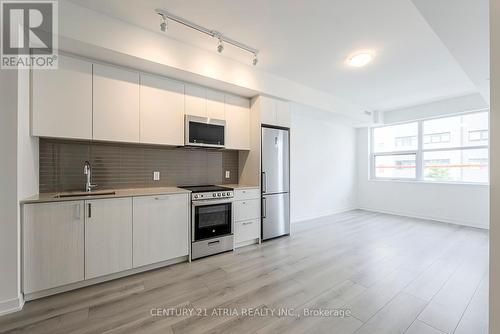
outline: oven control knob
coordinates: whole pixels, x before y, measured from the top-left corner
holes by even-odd
[[[216,197],[216,193],[213,193],[213,197]]]
[[[198,195],[194,195],[195,200],[197,197],[198,199]]]
[[[221,193],[218,193],[217,196],[220,197],[221,195]]]
[[[225,196],[227,195],[224,193],[222,193],[223,198]]]
[[[227,196],[230,196],[232,194],[229,192],[227,192]]]

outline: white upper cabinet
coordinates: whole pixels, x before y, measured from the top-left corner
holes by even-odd
[[[181,82],[149,74],[145,74],[115,66],[96,63],[61,55],[58,70],[32,70],[32,122],[31,127],[33,136],[118,142],[180,146],[184,144],[184,116],[189,115],[221,120],[226,120],[226,148],[248,150],[250,146],[250,109],[248,99],[200,86]],[[290,118],[287,102],[260,96],[262,124],[279,125],[289,128]]]
[[[264,96],[260,96],[259,98],[261,119],[261,123],[264,124],[285,127],[290,127],[291,125],[290,105],[289,102],[276,99]]]
[[[184,125],[184,84],[179,82],[159,77],[145,74],[141,74],[140,91],[140,143],[171,145],[184,145],[183,133]]]
[[[250,103],[248,99],[237,96],[226,94],[225,99],[226,134],[226,148],[231,149],[246,150],[250,150]]]
[[[78,59],[59,55],[59,68],[55,70],[32,70],[32,136],[82,139],[92,139],[92,63]]]
[[[93,69],[93,139],[109,141],[138,143],[140,141],[139,82],[139,73],[116,67],[98,64],[94,64]]]
[[[185,84],[185,114],[188,115],[203,117],[207,117],[207,106],[206,89],[200,86],[189,84]]]
[[[185,84],[185,114],[188,115],[224,120],[225,119],[224,102],[224,93],[222,92],[191,84]]]
[[[259,96],[261,122],[262,124],[275,125],[276,121],[276,115],[275,100],[269,97],[263,96]]]
[[[213,119],[217,119],[222,120],[226,119],[225,116],[225,109],[224,105],[225,99],[225,94],[222,92],[208,89],[206,90],[207,104],[207,117]]]

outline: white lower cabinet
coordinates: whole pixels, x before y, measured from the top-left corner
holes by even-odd
[[[133,268],[168,260],[188,255],[189,235],[189,194],[176,194],[170,195],[135,197],[133,201]]]
[[[23,205],[22,248],[23,264],[23,293],[32,295],[50,289],[65,286],[66,291],[71,289],[73,284],[100,277],[104,280],[108,279],[107,275],[125,272],[131,269],[179,258],[189,255],[190,205],[190,193],[163,195],[44,203],[27,204]]]
[[[236,245],[249,241],[257,239],[260,237],[260,218],[251,220],[235,222],[235,229],[234,236]]]
[[[132,268],[132,198],[120,198],[116,199],[102,199],[85,201],[85,279],[90,279],[127,270]]]
[[[69,201],[71,202],[31,204],[24,205],[22,233],[23,237],[23,290],[25,294],[61,286],[84,280],[84,230],[83,201]]]
[[[246,188],[244,189],[235,189],[234,192],[234,237],[235,247],[245,246],[260,241],[261,229],[260,188]]]
[[[254,199],[250,199],[238,201],[234,201],[234,206],[235,210],[234,215],[234,221],[242,221],[259,218],[260,214],[260,198],[256,198]]]

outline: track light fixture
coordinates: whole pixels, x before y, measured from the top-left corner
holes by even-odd
[[[168,28],[167,25],[166,17],[164,15],[160,14],[159,14],[161,18],[160,29],[162,32],[166,32],[167,28]]]
[[[252,64],[255,66],[258,62],[257,55],[259,51],[254,48],[239,42],[228,37],[217,31],[208,29],[197,24],[175,15],[161,9],[155,9],[156,13],[160,16],[162,20],[160,26],[161,31],[164,32],[167,30],[167,19],[174,21],[192,29],[218,39],[217,52],[222,53],[224,49],[224,43],[230,44],[236,47],[253,54],[253,59]]]
[[[218,44],[217,49],[218,53],[222,53],[224,49],[223,41],[223,37],[222,34],[216,31],[213,31],[213,37],[218,39]]]

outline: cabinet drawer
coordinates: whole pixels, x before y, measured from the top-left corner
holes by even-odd
[[[234,235],[236,244],[247,241],[259,238],[260,236],[260,219],[255,219],[251,220],[237,222],[235,223],[235,227]]]
[[[252,188],[248,189],[235,189],[234,192],[234,200],[237,201],[251,199],[260,199],[261,197],[261,193],[259,188]]]
[[[235,201],[234,204],[234,222],[242,221],[259,218],[260,216],[260,199],[249,199],[251,200]]]

